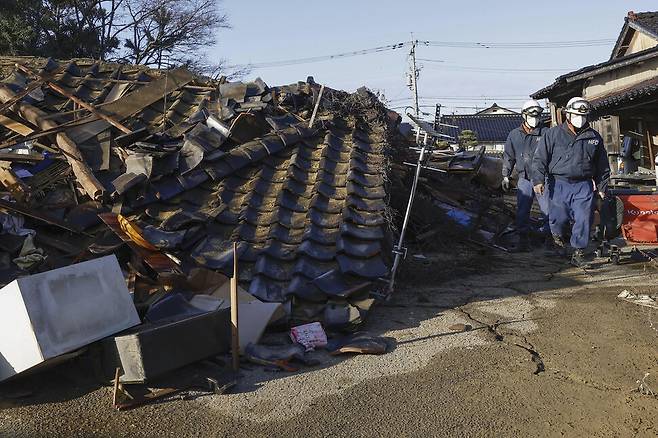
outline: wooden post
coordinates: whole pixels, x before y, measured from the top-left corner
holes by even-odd
[[[651,169],[655,169],[655,158],[654,154],[652,137],[651,132],[648,128],[646,131],[647,139],[648,143],[647,143],[649,155],[651,164],[650,162]]]
[[[238,265],[237,242],[233,242],[233,255],[234,259],[233,270],[233,275],[230,281],[230,295],[231,317],[232,355],[232,366],[234,371],[239,371],[240,353],[238,314]]]
[[[115,370],[115,376],[113,390],[113,400],[112,398],[113,407],[116,408],[118,403],[118,391],[119,387],[120,369],[118,366]]]
[[[320,102],[322,98],[323,92],[325,87],[323,83],[320,89],[318,95],[311,118],[309,122],[309,128],[312,128],[315,120]]]

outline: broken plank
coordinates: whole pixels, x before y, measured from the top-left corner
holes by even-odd
[[[7,201],[3,199],[0,199],[0,208],[15,212],[34,219],[65,230],[78,234],[86,234],[72,227],[68,224],[58,219],[50,217],[44,214],[38,213],[34,209],[24,205]]]
[[[146,85],[127,95],[120,98],[104,107],[104,113],[120,121],[136,113],[161,99],[165,96],[183,87],[193,80],[194,76],[188,70],[180,68],[170,71],[164,76]],[[96,116],[91,116],[80,120],[84,120],[90,123],[70,129],[67,133],[74,142],[81,143],[97,135],[109,127],[109,124],[103,120],[95,120]]]
[[[81,120],[74,121],[59,125],[56,128],[48,129],[18,138],[17,137],[0,143],[0,149],[13,146],[22,143],[26,141],[34,140],[46,136],[53,134],[57,134],[66,130],[70,128],[87,122],[83,122],[81,118]],[[45,117],[41,120],[48,120],[49,118]]]
[[[101,119],[104,120],[117,128],[123,132],[127,134],[133,132],[127,127],[118,121],[100,111],[93,106],[87,103],[73,95],[57,85],[51,82],[47,82],[47,85],[52,89],[58,93],[70,99],[96,116]]]
[[[21,123],[3,115],[0,115],[0,124],[12,131],[24,136],[28,135],[34,132],[33,129]]]
[[[121,240],[127,243],[131,250],[141,258],[143,262],[156,272],[160,276],[167,278],[183,274],[179,268],[171,259],[167,254],[158,250],[152,251],[139,244],[125,231],[120,222],[119,215],[114,213],[101,213],[97,215]],[[143,239],[140,235],[137,240]]]
[[[87,194],[95,201],[103,197],[105,190],[104,186],[99,182],[85,161],[76,143],[64,132],[59,132],[56,136],[56,141],[59,148],[65,155],[79,183]],[[59,128],[58,124],[50,120],[45,120],[46,112],[34,106],[20,100],[12,106],[13,111],[23,119],[43,130]],[[6,85],[0,83],[0,101],[5,102],[10,101],[17,95]]]
[[[62,65],[53,71],[43,76],[43,78],[35,81],[28,84],[25,89],[15,94],[12,98],[7,101],[3,102],[0,106],[0,114],[4,113],[8,109],[33,91],[42,86],[45,81],[52,78],[66,69],[67,67],[66,65]]]
[[[6,161],[0,161],[0,185],[4,186],[12,195],[17,200],[21,201],[27,198],[29,191],[28,187],[23,182],[14,172],[11,167],[11,163]]]
[[[26,162],[39,161],[43,161],[44,159],[43,155],[39,154],[26,154],[6,152],[0,152],[0,160],[11,161],[19,161]]]
[[[79,98],[52,81],[46,80],[45,84],[50,88],[61,95],[69,99],[98,117],[116,127],[125,133],[129,133],[132,131],[118,121],[98,110],[92,105]],[[44,78],[25,66],[19,65],[17,66],[20,70],[37,77]]]

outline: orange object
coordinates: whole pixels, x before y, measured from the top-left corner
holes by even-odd
[[[132,241],[143,248],[153,251],[158,251],[158,249],[145,239],[142,235],[141,229],[136,225],[131,222],[126,218],[120,214],[118,214],[117,217],[118,222],[121,229],[123,231],[129,236]]]
[[[624,205],[623,220],[621,228],[622,234],[625,240],[630,243],[650,243],[654,244],[658,243],[658,194],[621,194],[617,195]]]

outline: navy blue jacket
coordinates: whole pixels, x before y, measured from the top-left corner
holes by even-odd
[[[530,179],[532,175],[531,167],[534,154],[542,136],[549,129],[545,127],[538,127],[529,133],[526,133],[522,126],[511,131],[508,136],[504,147],[503,158],[502,177],[510,177],[515,167],[520,178]]]
[[[606,192],[610,176],[610,169],[606,151],[601,137],[598,132],[590,127],[586,128],[577,135],[573,135],[566,122],[546,131],[541,140],[534,155],[532,169],[532,179],[533,185],[544,183],[545,179],[550,176],[560,179],[577,180],[588,180],[593,179],[599,191]]]

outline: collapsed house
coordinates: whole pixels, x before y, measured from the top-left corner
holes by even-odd
[[[81,348],[94,343],[100,350],[104,381],[131,383],[150,381],[173,370],[227,352],[231,343],[235,370],[238,351],[251,362],[290,370],[280,352],[304,355],[305,341],[277,347],[258,345],[266,325],[297,326],[301,338],[327,344],[323,326],[334,337],[337,331],[354,330],[362,323],[375,302],[391,293],[393,257],[406,254],[405,244],[392,245],[402,213],[407,207],[417,165],[424,169],[418,184],[417,206],[410,210],[408,240],[421,251],[430,251],[440,235],[472,246],[505,249],[513,214],[500,194],[500,161],[484,155],[484,151],[458,153],[433,150],[420,163],[415,142],[403,138],[399,131],[400,115],[389,111],[365,87],[352,94],[317,85],[312,78],[290,85],[269,88],[260,78],[248,83],[206,79],[183,69],[156,71],[142,67],[77,60],[65,62],[33,58],[0,58],[0,318],[11,322],[12,335],[0,340],[0,380],[80,354]],[[333,341],[335,351],[386,352],[386,344],[361,333],[348,348]],[[240,327],[228,315],[239,307]],[[203,342],[189,342],[203,332]]]
[[[307,82],[272,88],[259,79],[249,83],[206,80],[183,69],[158,72],[140,67],[78,60],[69,62],[28,58],[10,58],[0,63],[4,73],[0,88],[0,178],[5,191],[1,206],[3,217],[1,284],[6,284],[14,278],[113,253],[118,256],[136,299],[153,300],[152,295],[178,288],[177,277],[185,277],[192,268],[201,266],[231,275],[233,267],[233,242],[238,242],[240,285],[262,301],[284,303],[288,322],[323,321],[328,327],[344,327],[360,323],[382,287],[378,280],[387,276],[390,264],[386,182],[392,129],[400,116],[388,112],[374,95],[363,89],[352,95]],[[31,254],[40,254],[19,264],[8,262],[22,258],[26,234],[21,227],[36,229]]]

